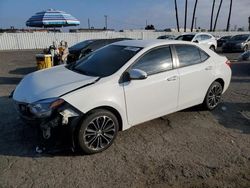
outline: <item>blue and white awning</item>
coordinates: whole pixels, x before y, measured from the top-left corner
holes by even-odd
[[[59,27],[72,26],[76,26],[80,24],[80,20],[79,22],[76,18],[69,14],[62,11],[51,9],[48,10],[40,12],[37,13],[26,21],[26,26],[33,27]]]

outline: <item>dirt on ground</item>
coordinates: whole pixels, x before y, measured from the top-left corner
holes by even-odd
[[[181,187],[190,188],[250,188],[250,62],[234,62],[232,66],[233,75],[231,85],[223,97],[223,101],[214,112],[205,111],[199,107],[194,107],[141,124],[119,133],[113,145],[106,151],[93,155],[79,155],[67,150],[48,154],[35,154],[35,147],[37,143],[37,137],[32,127],[23,123],[20,119],[12,104],[12,100],[7,97],[23,76],[36,70],[35,54],[39,51],[10,51],[8,52],[0,52],[0,151],[0,188],[9,187],[152,187],[177,188]],[[233,58],[239,54],[226,54]]]

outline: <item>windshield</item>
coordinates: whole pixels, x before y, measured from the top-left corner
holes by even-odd
[[[222,40],[227,40],[231,38],[231,36],[225,36],[220,38]]]
[[[188,35],[182,35],[176,38],[176,40],[188,41],[192,41],[192,39],[193,39],[195,35],[190,35],[192,34]]]
[[[76,50],[85,48],[86,46],[93,42],[93,40],[88,40],[81,42],[74,45],[69,48],[72,50]]]
[[[249,35],[235,35],[237,36],[233,36],[231,39],[231,40],[235,40],[244,41],[248,39]]]
[[[136,54],[142,49],[138,47],[123,46],[113,45],[109,45],[97,51],[86,56],[78,61],[77,62],[73,67],[68,67],[74,71],[90,76],[96,76],[103,77],[111,75],[121,68],[122,66]]]

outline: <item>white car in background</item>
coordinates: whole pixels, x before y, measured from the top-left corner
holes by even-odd
[[[212,35],[208,33],[186,33],[188,34],[183,34],[177,37],[176,40],[188,41],[197,43],[207,47],[214,51],[217,49],[217,39]]]
[[[132,40],[114,43],[104,47],[86,56],[74,64],[58,66],[50,69],[37,71],[26,76],[15,89],[13,96],[16,106],[22,118],[41,127],[44,138],[47,139],[51,136],[50,131],[55,127],[69,127],[73,142],[73,146],[77,146],[86,153],[90,154],[100,152],[106,149],[113,143],[118,131],[125,130],[135,125],[202,103],[206,109],[212,110],[219,104],[222,95],[227,89],[230,83],[231,73],[227,58],[220,56],[208,49],[191,42],[155,40],[150,41],[140,40]]]

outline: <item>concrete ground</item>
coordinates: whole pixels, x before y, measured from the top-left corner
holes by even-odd
[[[156,119],[152,121],[136,126],[124,132],[120,132],[114,144],[107,150],[101,153],[93,155],[78,155],[66,150],[65,151],[39,155],[35,153],[35,147],[37,143],[37,138],[33,128],[22,123],[12,105],[12,100],[8,98],[9,93],[14,89],[23,76],[35,70],[35,55],[38,51],[13,51],[9,52],[0,52],[0,155],[0,188],[7,187],[156,187],[215,188],[250,188],[250,62],[234,62],[232,66],[233,75],[231,85],[223,97],[223,101],[214,112],[204,111],[198,107],[192,108]],[[238,54],[225,54],[231,59],[237,59]]]

